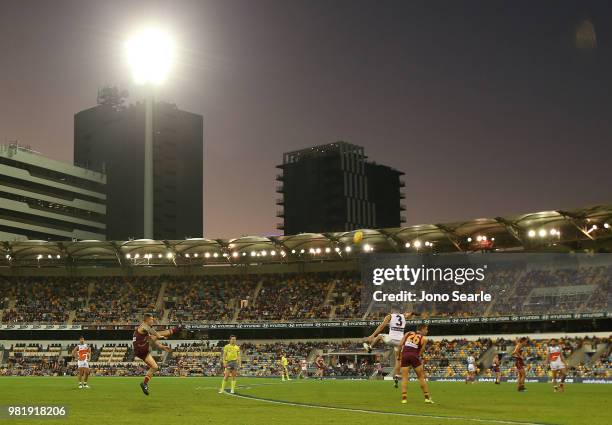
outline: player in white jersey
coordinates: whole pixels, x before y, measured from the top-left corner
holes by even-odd
[[[86,344],[83,336],[81,336],[78,344],[73,350],[72,355],[77,358],[77,372],[79,383],[79,388],[90,388],[88,385],[88,378],[90,370],[89,367],[89,361],[91,357],[91,349],[88,344]]]
[[[395,387],[398,388],[399,380],[401,379],[400,372],[400,363],[396,358],[399,351],[402,339],[403,339],[406,321],[412,317],[412,313],[393,313],[386,315],[383,321],[369,337],[367,337],[363,345],[368,353],[372,352],[372,347],[383,341],[385,345],[393,347],[395,355],[393,357],[395,360],[393,375]],[[388,334],[384,334],[381,332],[388,326],[389,330]]]
[[[300,371],[298,375],[297,379],[304,378],[302,379],[307,379],[308,375],[307,368],[308,368],[308,364],[306,359],[303,359],[299,361],[300,367]]]
[[[561,347],[556,339],[551,339],[547,347],[547,364],[552,373],[552,379],[554,392],[561,391],[559,392],[564,392],[564,384],[566,376],[567,365],[563,355],[563,352]],[[557,385],[558,380],[561,382]]]
[[[476,367],[476,361],[474,356],[474,352],[470,352],[467,358],[467,369],[468,369],[465,382],[466,384],[470,382],[474,383],[476,379],[477,368]]]

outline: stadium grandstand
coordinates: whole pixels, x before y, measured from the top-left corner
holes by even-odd
[[[3,242],[0,270],[0,375],[65,375],[74,371],[73,347],[81,334],[93,346],[91,367],[94,375],[143,375],[144,365],[135,359],[130,336],[145,312],[154,313],[160,327],[181,323],[185,329],[169,342],[175,353],[155,352],[162,375],[207,376],[220,374],[220,351],[230,334],[237,335],[245,357],[244,376],[276,376],[280,373],[279,356],[286,352],[291,373],[297,375],[304,360],[312,374],[314,357],[322,355],[327,363],[326,376],[378,379],[389,374],[394,360],[385,349],[367,353],[362,346],[363,339],[375,329],[387,312],[376,311],[362,296],[360,261],[376,253],[395,253],[493,255],[507,253],[572,253],[572,268],[563,262],[535,263],[524,269],[501,268],[490,275],[487,288],[504,296],[470,308],[439,308],[436,304],[413,302],[406,310],[418,314],[407,321],[408,328],[428,322],[431,337],[426,349],[426,371],[432,379],[464,380],[467,354],[473,353],[479,367],[479,380],[492,379],[490,367],[494,354],[501,354],[503,376],[514,377],[510,353],[516,336],[528,334],[528,379],[545,379],[544,350],[549,337],[562,338],[571,379],[611,379],[609,336],[612,286],[612,266],[606,254],[612,245],[612,204],[576,210],[541,212],[517,216],[377,230],[362,229],[363,239],[355,243],[355,231],[349,232],[270,237],[246,236],[233,239],[210,239],[53,242],[36,240]]]

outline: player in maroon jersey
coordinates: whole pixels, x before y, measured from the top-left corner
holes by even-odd
[[[178,327],[161,331],[156,331],[153,327],[155,320],[153,315],[149,313],[144,313],[143,321],[135,330],[133,336],[133,345],[135,356],[143,360],[149,367],[144,379],[140,386],[145,395],[149,395],[148,383],[154,374],[159,368],[155,360],[151,354],[150,349],[152,344],[161,349],[168,352],[172,352],[171,348],[160,343],[158,340],[167,338],[179,330]]]
[[[515,366],[517,370],[518,375],[517,380],[518,391],[522,392],[526,391],[525,386],[525,378],[526,376],[524,356],[522,351],[528,342],[528,337],[521,337],[518,341],[512,353],[512,356],[515,360]]]
[[[315,379],[319,377],[321,381],[322,379],[323,381],[324,373],[326,366],[324,362],[323,357],[319,355],[316,359],[315,362],[317,369],[315,373]]]
[[[495,376],[495,384],[501,384],[501,358],[500,354],[496,354],[493,359],[491,369]]]
[[[402,403],[407,403],[407,388],[409,377],[409,366],[414,369],[420,384],[421,389],[425,398],[425,402],[432,404],[434,403],[430,396],[423,365],[422,355],[427,341],[426,336],[428,332],[428,326],[423,324],[418,327],[416,332],[413,331],[406,333],[401,341],[400,350],[397,361],[401,361],[402,385]]]

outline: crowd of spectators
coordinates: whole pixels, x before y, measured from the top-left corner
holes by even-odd
[[[382,311],[362,305],[362,285],[358,273],[338,272],[332,273],[213,275],[180,277],[160,276],[148,277],[54,278],[1,278],[0,283],[0,311],[2,323],[81,324],[133,324],[140,320],[144,312],[153,312],[166,322],[198,322],[269,321],[343,319],[382,319],[389,311],[389,305]],[[455,317],[594,312],[609,310],[612,303],[612,268],[603,266],[583,267],[571,269],[549,267],[540,269],[499,268],[488,273],[486,282],[463,290],[468,293],[483,291],[492,294],[492,302],[470,303],[470,311],[465,311],[465,302],[417,302],[395,305],[394,311],[414,311],[424,317]],[[448,282],[433,282],[427,286],[429,292],[448,292]]]

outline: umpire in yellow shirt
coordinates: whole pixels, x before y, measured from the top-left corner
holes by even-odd
[[[289,378],[288,365],[288,360],[284,352],[282,354],[280,362],[282,367],[281,373],[282,381],[288,380],[292,380]]]
[[[224,346],[222,358],[224,369],[224,376],[219,393],[224,393],[227,379],[231,376],[231,389],[230,393],[234,395],[235,389],[237,372],[241,365],[241,359],[240,348],[236,343],[236,337],[232,334],[228,344]]]

